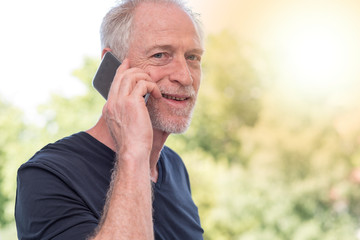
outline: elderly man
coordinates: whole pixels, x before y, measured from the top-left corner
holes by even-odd
[[[107,52],[111,52],[122,61],[113,80],[102,114],[98,122],[93,128],[73,135],[46,146],[19,168],[17,194],[15,214],[19,239],[185,239],[202,239],[202,230],[196,205],[192,201],[189,181],[186,169],[180,157],[170,149],[164,145],[169,134],[184,132],[189,125],[201,78],[201,58],[203,51],[201,28],[196,16],[178,0],[127,0],[112,9],[105,17],[101,28],[102,56]],[[148,93],[151,95],[146,106],[143,96]]]

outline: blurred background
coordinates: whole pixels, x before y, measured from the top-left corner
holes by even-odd
[[[356,0],[227,0],[189,0],[188,5],[201,14],[206,32],[206,51],[203,61],[203,81],[191,128],[186,134],[171,136],[166,143],[182,156],[190,172],[193,197],[198,205],[206,240],[240,239],[245,240],[352,240],[360,238],[360,101],[358,91],[360,87],[360,2]],[[0,239],[17,239],[13,215],[17,168],[44,145],[67,135],[90,128],[98,118],[105,100],[92,88],[91,81],[100,61],[99,27],[103,16],[116,1],[111,0],[93,1],[69,1],[0,1],[0,28],[2,32],[0,44]]]

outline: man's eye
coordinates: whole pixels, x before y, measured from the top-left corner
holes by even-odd
[[[152,56],[155,58],[162,58],[164,54],[162,53],[157,53]]]
[[[198,56],[194,55],[190,55],[186,58],[189,60],[194,61],[200,60],[200,58]]]

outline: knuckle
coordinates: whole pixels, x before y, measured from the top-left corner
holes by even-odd
[[[122,68],[120,67],[119,66],[116,70],[116,74],[119,74],[123,72]]]
[[[114,115],[114,108],[115,110],[113,102],[111,100],[107,100],[109,101],[104,105],[103,110],[103,114],[106,116],[110,116]]]
[[[140,87],[145,87],[146,85],[146,81],[144,80],[140,80],[139,79],[138,84]]]

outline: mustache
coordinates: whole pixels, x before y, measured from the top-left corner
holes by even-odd
[[[172,95],[170,94],[183,95],[189,97],[196,97],[196,94],[197,96],[195,89],[193,88],[194,87],[190,85],[188,86],[159,86],[160,92],[163,94]]]

